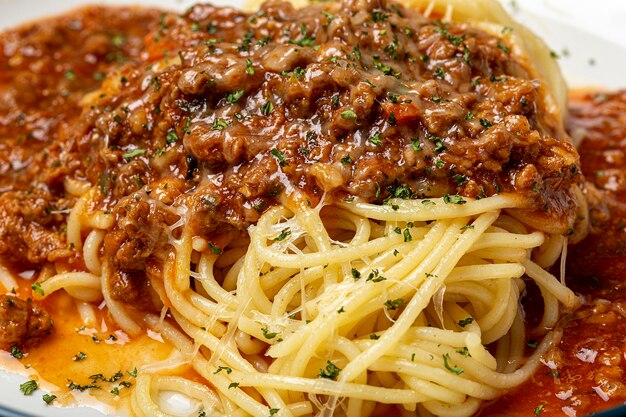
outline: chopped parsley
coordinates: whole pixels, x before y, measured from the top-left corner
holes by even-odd
[[[272,240],[277,241],[282,241],[285,239],[290,235],[291,235],[291,230],[290,232],[289,228],[284,228],[279,235]]]
[[[281,167],[285,166],[289,166],[288,161],[287,163],[285,155],[281,153],[278,149],[274,148],[273,147],[270,151],[271,154],[278,159],[279,163],[279,164]]]
[[[405,303],[403,298],[397,298],[399,299],[391,300],[387,300],[384,304],[385,307],[389,310],[395,310],[403,306]]]
[[[398,6],[394,4],[392,4],[391,7],[397,14],[398,16],[403,17],[404,17],[404,15]]]
[[[273,416],[279,412],[281,410],[278,408],[273,408],[269,409],[269,415],[270,417]]]
[[[378,132],[368,139],[371,143],[378,146],[382,145],[382,141],[380,136],[381,136],[380,132]]]
[[[23,393],[24,396],[30,395],[35,391],[38,389],[38,385],[36,381],[32,380],[30,380],[23,383],[19,386],[19,388]]]
[[[270,43],[271,39],[270,35],[265,37],[258,40],[257,45],[263,47],[261,46],[265,46]]]
[[[456,174],[452,177],[455,182],[456,182],[458,186],[462,186],[467,180],[467,177],[464,175],[460,174]]]
[[[511,53],[511,49],[506,45],[502,43],[499,42],[497,45],[498,48],[507,54],[509,54]]]
[[[220,119],[215,119],[212,124],[211,130],[217,130],[221,131],[225,129],[226,127],[230,126],[230,122]]]
[[[388,99],[393,103],[395,104],[399,104],[399,95],[388,92],[387,95]]]
[[[541,404],[534,408],[534,413],[536,416],[540,416],[542,411],[544,407],[544,404]]]
[[[419,138],[416,138],[412,139],[412,149],[416,152],[422,151],[421,143],[419,142]]]
[[[433,141],[435,145],[434,152],[440,153],[447,149],[446,148],[446,147],[441,139],[437,137],[433,136],[429,138],[429,139]]]
[[[342,370],[335,365],[330,361],[328,360],[325,368],[321,369],[320,370],[318,374],[320,377],[328,379],[335,380],[341,371]]]
[[[237,388],[239,385],[239,383],[235,382],[233,382],[229,384],[228,389],[235,388]]]
[[[349,154],[341,158],[340,162],[345,165],[349,165],[353,163],[353,160],[351,158]]]
[[[449,204],[457,204],[462,205],[460,204],[465,204],[467,201],[463,199],[460,195],[450,195],[446,194],[443,198],[444,203]]]
[[[480,124],[485,128],[487,129],[493,126],[493,123],[488,120],[489,119],[481,118],[480,120]]]
[[[254,38],[254,34],[252,30],[248,30],[244,35],[242,39],[241,44],[237,49],[239,51],[248,51],[250,46],[251,45]]]
[[[449,371],[458,375],[462,374],[465,371],[457,366],[452,366],[449,364],[450,358],[449,353],[448,355],[447,353],[443,355],[444,367]]]
[[[396,52],[399,46],[397,35],[393,34],[393,42],[385,47],[384,50],[392,59],[396,60],[400,59],[399,58]]]
[[[57,397],[56,395],[50,394],[44,394],[42,398],[45,403],[48,404],[52,403]]]
[[[88,356],[85,353],[81,352],[80,352],[74,356],[73,359],[73,360],[77,362],[85,359]]]
[[[75,81],[77,78],[77,77],[74,71],[70,69],[70,70],[65,71],[64,75],[67,80],[71,81]]]
[[[386,75],[392,76],[396,77],[396,78],[400,76],[400,73],[396,72],[392,67],[383,65],[380,61],[376,60],[373,63],[375,67]]]
[[[183,134],[187,134],[191,133],[190,124],[191,126],[191,118],[186,118],[185,125],[183,129],[182,130]]]
[[[366,280],[366,281],[379,282],[386,280],[386,277],[382,276],[379,271],[378,269],[374,269],[368,276]]]
[[[244,91],[243,89],[239,89],[235,91],[230,93],[226,96],[226,100],[229,104],[233,104],[240,100],[243,96],[244,95]]]
[[[166,136],[166,143],[169,144],[176,143],[179,139],[175,131],[173,130],[172,130],[168,132]]]
[[[34,292],[42,296],[44,296],[44,292],[42,288],[41,287],[40,283],[37,282],[32,284],[31,283],[31,287]]]
[[[161,87],[161,85],[159,81],[157,76],[153,76],[150,83],[151,85],[154,84],[155,86],[155,91],[159,91]]]
[[[211,242],[208,242],[209,248],[211,253],[214,254],[220,254],[224,251],[222,249],[216,246]]]
[[[117,47],[119,47],[123,45],[124,41],[124,37],[121,35],[114,35],[111,40],[113,45]]]
[[[463,328],[472,323],[473,323],[474,319],[472,316],[463,319],[458,322],[459,326]]]
[[[299,40],[295,40],[291,39],[289,41],[290,44],[294,44],[302,47],[311,46],[313,45],[316,38],[313,36],[308,36],[306,25],[303,22],[300,27],[301,37]]]
[[[221,372],[223,369],[228,374],[232,373],[232,369],[230,367],[222,366],[218,366],[217,370],[214,372],[213,373],[213,374],[217,374]]]
[[[137,156],[140,156],[145,154],[147,150],[138,148],[139,149],[135,149],[124,154],[123,157],[126,159],[131,159]]]
[[[272,339],[279,335],[277,334],[279,333],[271,332],[270,332],[266,325],[265,327],[264,327],[260,330],[263,332],[263,336],[267,339]]]
[[[348,120],[355,119],[357,119],[357,115],[356,114],[353,110],[348,110],[344,111],[340,114],[341,118]]]
[[[471,54],[469,49],[465,43],[463,44],[464,50],[464,52],[463,59],[465,63],[471,66],[470,55]]]
[[[356,280],[360,279],[361,275],[361,274],[357,269],[353,268],[351,270],[352,277]]]
[[[17,345],[13,345],[12,347],[11,345],[11,353],[10,351],[11,356],[12,356],[17,359],[21,359],[23,358],[23,354]],[[9,299],[8,301],[10,301]]]
[[[246,59],[246,73],[249,75],[254,75],[255,73],[254,66],[253,68],[252,62],[250,59]]]
[[[445,78],[446,72],[444,67],[437,67],[435,70],[434,74],[437,78],[441,79]]]
[[[267,116],[269,116],[274,110],[274,106],[272,102],[271,101],[267,101],[266,103],[262,105],[261,110],[262,115]]]
[[[371,14],[372,21],[376,23],[383,22],[385,22],[390,16],[390,15],[380,11],[372,11]]]
[[[334,17],[334,15],[327,11],[323,10],[319,13],[323,14],[326,17],[326,21],[324,25],[327,26],[330,24]]]
[[[457,353],[463,356],[471,357],[471,355],[467,347],[463,347],[462,349],[457,349],[456,352]]]
[[[274,103],[273,103],[270,101],[266,101],[261,107],[261,114],[264,116],[268,116],[274,112]]]
[[[300,78],[304,76],[306,72],[305,69],[300,68],[302,67],[295,67],[293,71],[293,75],[297,78]]]

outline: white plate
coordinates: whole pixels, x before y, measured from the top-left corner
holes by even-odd
[[[566,78],[572,87],[583,87],[598,86],[608,88],[626,88],[626,33],[623,29],[623,24],[626,20],[626,2],[619,0],[603,0],[597,1],[602,7],[590,7],[589,0],[504,0],[504,4],[518,20],[527,25],[545,39],[551,48],[560,55],[560,61]],[[157,6],[168,9],[182,11],[197,1],[193,0],[101,0],[97,1],[79,0],[0,0],[0,29],[4,29],[21,23],[56,14],[80,5],[90,3],[113,4],[137,4]],[[102,417],[98,411],[83,408],[63,409],[45,406],[41,398],[41,390],[28,397],[22,395],[18,386],[27,379],[0,371],[0,414],[8,416],[29,415],[52,417]],[[222,5],[241,6],[246,0],[214,0],[213,4]],[[12,414],[2,408],[17,411]]]

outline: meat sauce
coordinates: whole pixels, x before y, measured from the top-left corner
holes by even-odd
[[[581,167],[587,181],[586,194],[590,207],[591,232],[585,240],[568,248],[567,283],[586,303],[572,315],[563,318],[564,334],[562,341],[551,352],[545,363],[531,379],[487,408],[481,415],[492,416],[505,414],[509,416],[583,416],[601,410],[626,403],[626,158],[626,91],[611,93],[572,93],[570,97],[568,130],[580,143]]]
[[[155,307],[144,303],[150,271],[159,271],[167,226],[178,220],[169,210],[156,210],[145,202],[147,196],[171,207],[189,207],[197,234],[213,241],[226,230],[239,233],[288,192],[299,191],[314,205],[324,195],[383,203],[390,196],[404,198],[450,195],[481,197],[508,190],[523,195],[558,219],[573,206],[569,185],[580,182],[577,155],[548,111],[526,68],[514,59],[506,41],[467,26],[430,21],[416,12],[390,2],[344,2],[296,10],[286,3],[268,2],[256,14],[198,4],[181,16],[156,10],[92,7],[0,34],[0,256],[17,272],[54,261],[69,270],[85,269],[78,252],[68,245],[65,235],[67,215],[77,198],[65,192],[64,181],[78,179],[98,186],[98,208],[113,212],[117,225],[106,234],[104,254],[114,267],[113,297],[147,310]],[[618,146],[606,150],[614,140],[600,134],[625,113],[616,98],[608,96],[604,102],[588,98],[573,102],[571,128],[586,137],[581,148],[595,151],[583,156],[583,170],[596,184],[587,191],[594,202],[595,234],[574,248],[571,284],[589,301],[567,324],[564,340],[557,351],[560,379],[539,373],[521,389],[486,410],[505,410],[521,401],[545,415],[564,406],[578,407],[579,415],[621,401],[624,327],[616,243],[601,251],[594,248],[608,234],[618,239],[622,231],[619,180]],[[73,321],[31,349],[30,362],[61,386],[70,375],[51,372],[65,365],[50,360],[45,351],[62,349],[72,339],[72,350],[89,349],[90,337],[76,334]],[[76,313],[60,294],[44,302],[53,320]],[[552,392],[561,383],[573,389],[570,400],[555,400]],[[128,352],[146,351],[155,345],[144,338],[132,342]],[[583,348],[599,352],[593,364],[573,357]],[[612,391],[606,404],[586,381]],[[84,378],[91,369],[78,362],[68,373]],[[42,306],[24,303],[25,324]],[[589,173],[615,168],[614,179]],[[142,363],[123,362],[118,367],[129,369]],[[85,350],[107,362],[115,358]],[[602,204],[605,192],[612,196],[612,204]],[[17,294],[28,298],[29,284]]]
[[[381,203],[391,196],[405,198],[452,195],[483,197],[500,192],[515,192],[556,226],[556,232],[565,232],[576,212],[570,185],[580,182],[577,154],[562,132],[557,119],[548,110],[541,86],[533,81],[523,63],[516,58],[506,40],[464,25],[440,23],[392,2],[347,1],[296,9],[283,2],[267,2],[254,14],[206,5],[193,6],[184,15],[162,14],[145,40],[145,50],[116,70],[112,66],[98,91],[83,97],[83,112],[65,128],[57,128],[51,144],[41,152],[19,159],[31,175],[13,183],[17,171],[6,167],[6,181],[12,189],[0,196],[0,208],[4,213],[0,234],[5,243],[0,252],[19,262],[74,261],[80,256],[64,241],[63,226],[74,199],[62,194],[62,184],[76,179],[98,186],[97,208],[113,212],[116,222],[105,238],[104,255],[113,272],[112,297],[148,310],[150,270],[159,271],[167,248],[167,227],[179,220],[176,209],[183,206],[195,234],[220,246],[219,235],[242,232],[270,206],[298,193],[313,205],[323,198],[354,198]],[[76,44],[64,59],[66,67],[50,72],[48,83],[64,85],[86,77],[92,79],[98,63],[78,72],[91,52]],[[126,53],[109,38],[102,45],[105,61],[111,52]],[[155,14],[138,17],[137,31],[155,24]],[[10,79],[6,95],[21,97]],[[41,44],[39,55],[50,54],[53,48]],[[4,159],[16,162],[7,148]],[[6,66],[13,65],[5,52]],[[62,32],[55,41],[63,44]]]
[[[64,192],[63,179],[77,168],[78,158],[60,158],[71,153],[72,127],[81,113],[80,103],[85,93],[95,90],[111,70],[139,57],[144,48],[143,38],[151,28],[156,27],[160,11],[140,9],[111,9],[95,7],[76,11],[70,14],[0,34],[0,252],[5,259],[38,264],[71,256],[63,235],[67,209],[73,205],[74,200]]]

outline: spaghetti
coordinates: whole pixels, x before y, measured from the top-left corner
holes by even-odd
[[[231,241],[220,254],[194,252],[191,235],[183,221],[164,266],[164,299],[180,329],[151,315],[142,323],[160,332],[214,388],[216,392],[180,377],[162,377],[163,369],[143,373],[132,393],[132,410],[139,416],[161,415],[150,392],[162,389],[177,391],[202,401],[206,415],[231,415],[236,410],[253,415],[268,415],[273,410],[282,410],[280,415],[306,415],[319,412],[331,415],[337,409],[350,416],[371,415],[379,404],[398,404],[407,411],[446,416],[474,415],[482,401],[493,399],[524,380],[535,371],[543,354],[558,340],[558,331],[546,331],[558,324],[560,306],[573,310],[578,304],[577,296],[534,262],[531,255],[537,248],[553,255],[542,263],[554,264],[561,252],[545,246],[563,243],[503,213],[520,205],[515,196],[500,196],[454,204],[443,199],[393,200],[388,207],[355,202],[311,208],[290,203],[269,210],[250,231],[250,243],[241,256],[247,242]],[[530,357],[525,357],[525,333],[519,299],[525,287],[524,275],[535,281],[541,290],[546,307],[539,328],[545,339]],[[107,267],[103,267],[102,281],[94,272],[57,274],[41,284],[46,295],[63,288],[80,301],[99,302],[96,296],[107,284]],[[131,335],[140,327],[119,304],[108,305],[112,318]],[[484,346],[494,343],[497,347],[494,355]],[[84,245],[84,258],[89,259],[90,245]]]

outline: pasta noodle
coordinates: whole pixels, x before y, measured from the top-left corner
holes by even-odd
[[[338,206],[301,207],[292,203],[270,209],[251,230],[248,250],[240,251],[241,242],[232,242],[222,254],[200,253],[198,264],[192,264],[193,240],[183,224],[165,263],[164,286],[171,313],[184,333],[171,326],[165,331],[157,318],[147,322],[190,358],[192,366],[216,389],[216,393],[181,377],[164,377],[150,369],[142,373],[133,392],[132,407],[137,415],[164,415],[155,402],[155,390],[170,389],[200,400],[209,415],[225,415],[225,410],[243,410],[252,415],[264,415],[277,408],[285,415],[309,415],[319,404],[329,416],[336,408],[348,416],[371,415],[376,403],[399,404],[406,410],[422,409],[437,415],[472,416],[482,401],[494,399],[532,373],[556,335],[544,330],[545,340],[531,357],[524,357],[525,336],[518,302],[525,285],[521,278],[526,275],[540,286],[546,305],[540,328],[555,328],[561,306],[571,310],[579,303],[574,294],[532,260],[533,249],[557,253],[544,245],[561,246],[562,240],[527,227],[502,212],[520,205],[513,196],[503,195],[458,205],[439,199],[395,201],[399,208],[347,201]],[[79,300],[96,302],[100,299],[100,278],[90,273],[61,273],[41,283],[46,295],[63,288]],[[107,267],[102,268],[102,292],[112,315],[121,328],[132,334],[137,325],[120,304],[107,299]],[[219,278],[232,273],[236,275],[235,288],[229,292],[220,285]],[[86,240],[97,249],[100,240],[95,229]],[[496,357],[484,345],[497,343]],[[256,359],[264,350],[270,362]]]

